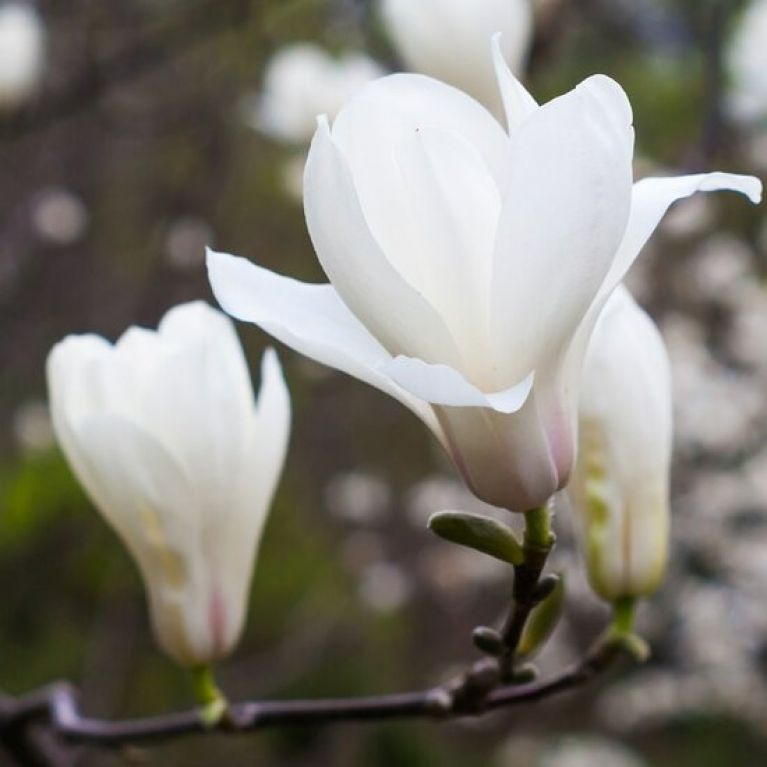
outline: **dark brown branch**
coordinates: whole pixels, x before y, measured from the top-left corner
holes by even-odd
[[[10,733],[19,733],[34,725],[45,725],[66,742],[112,747],[170,739],[209,731],[197,709],[150,718],[115,722],[84,717],[79,712],[76,690],[66,683],[61,683],[23,697],[0,699],[0,741],[6,742]],[[448,686],[424,691],[371,697],[310,700],[245,702],[232,705],[228,715],[216,730],[234,733],[256,731],[270,727],[316,726],[339,722],[360,722],[410,718],[450,719],[477,715],[482,712],[461,706]],[[607,640],[602,642],[582,661],[549,680],[520,686],[501,686],[487,695],[486,708],[492,710],[535,702],[580,686],[607,669],[621,656],[623,645],[618,641]]]

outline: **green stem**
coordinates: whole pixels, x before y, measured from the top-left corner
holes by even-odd
[[[524,513],[525,521],[524,544],[526,548],[541,550],[548,550],[552,544],[551,521],[550,514],[547,506],[543,506]]]
[[[216,684],[212,666],[208,665],[202,665],[190,669],[190,674],[194,695],[200,707],[200,716],[206,726],[212,728],[218,725],[228,710],[228,701]]]
[[[636,599],[633,597],[624,597],[616,600],[613,605],[613,614],[610,629],[610,633],[614,636],[619,636],[623,637],[631,635],[634,631],[634,627],[636,614]]]
[[[613,604],[613,611],[612,620],[605,638],[606,645],[614,647],[620,647],[627,652],[638,662],[645,662],[650,654],[650,649],[646,642],[634,631],[637,601],[636,597],[623,597],[616,600]]]

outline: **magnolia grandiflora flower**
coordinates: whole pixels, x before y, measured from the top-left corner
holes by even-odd
[[[322,112],[334,116],[348,99],[366,83],[384,74],[379,65],[367,56],[357,53],[348,53],[337,59],[315,44],[298,43],[279,50],[267,65],[262,95],[248,121],[256,128],[279,140],[300,144],[308,144],[316,127],[316,116]]]
[[[533,18],[530,0],[382,0],[381,12],[387,30],[398,52],[409,70],[434,77],[461,89],[478,100],[499,116],[502,112],[489,41],[497,33],[502,33],[501,46],[503,57],[512,70],[518,75],[522,73],[532,38]]]
[[[230,319],[200,301],[176,307],[166,314],[156,333],[132,326],[114,346],[96,335],[69,336],[52,348],[47,365],[50,404],[56,434],[71,467],[99,510],[125,543],[137,563],[146,587],[153,626],[160,645],[177,663],[190,667],[209,663],[230,653],[242,633],[254,560],[271,500],[284,462],[290,422],[290,401],[276,354],[271,349],[263,356],[261,392],[255,400],[244,356]]]
[[[45,33],[42,20],[36,10],[27,2],[11,2],[0,6],[0,108],[15,108],[29,99],[34,93],[42,78],[45,56]]]
[[[733,116],[739,120],[746,122],[767,118],[767,48],[764,43],[767,38],[767,0],[753,0],[743,14],[729,44],[727,57],[731,78],[731,83],[728,103]]]
[[[570,494],[580,522],[582,544],[592,588],[607,601],[650,595],[663,579],[667,558],[669,526],[669,490],[672,441],[672,399],[670,366],[665,344],[655,324],[622,286],[615,291],[599,317],[585,357],[579,411],[579,452]]]
[[[458,90],[421,75],[394,75],[371,83],[341,111],[333,126],[321,120],[311,148],[305,175],[305,211],[312,242],[332,285],[305,285],[226,254],[209,253],[209,274],[216,297],[230,315],[253,322],[302,353],[364,380],[402,401],[427,423],[448,451],[471,490],[485,502],[522,512],[541,506],[568,481],[575,454],[577,397],[584,350],[601,309],[673,201],[699,190],[736,189],[758,201],[762,187],[757,179],[723,174],[647,179],[632,186],[633,129],[631,108],[621,86],[605,76],[591,77],[571,92],[540,107],[507,68],[496,45],[495,57],[508,120],[508,132],[479,104]]]

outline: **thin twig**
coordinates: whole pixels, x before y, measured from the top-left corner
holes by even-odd
[[[10,732],[21,732],[33,725],[46,725],[66,742],[111,747],[165,740],[211,731],[196,709],[144,719],[112,721],[84,717],[80,714],[76,691],[70,684],[60,683],[20,698],[6,698],[0,701],[0,740],[4,742]],[[231,706],[228,715],[216,729],[223,732],[242,733],[276,727],[325,725],[336,722],[360,722],[410,718],[450,719],[481,715],[475,709],[460,706],[447,686],[423,691],[371,697],[310,700],[242,702]],[[623,654],[620,642],[603,641],[580,662],[547,681],[518,686],[501,686],[489,694],[486,708],[492,710],[532,703],[580,686],[610,667]]]

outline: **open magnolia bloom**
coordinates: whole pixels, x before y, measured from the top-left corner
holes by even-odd
[[[243,353],[230,319],[200,301],[176,307],[166,314],[156,333],[132,326],[114,346],[96,335],[69,336],[52,349],[47,364],[50,404],[56,435],[74,472],[106,520],[115,529],[135,559],[145,582],[154,630],[163,650],[185,667],[207,664],[229,653],[237,642],[243,627],[254,560],[271,500],[284,462],[290,422],[290,400],[274,350],[267,351],[263,358],[261,392],[256,402]]]
[[[381,14],[387,30],[399,54],[409,70],[434,77],[463,90],[497,114],[501,114],[502,106],[495,80],[493,61],[488,41],[497,32],[503,33],[500,42],[503,57],[515,74],[521,74],[530,45],[533,31],[533,14],[530,0],[381,0]]]
[[[608,601],[650,595],[662,581],[667,559],[669,527],[669,491],[672,442],[672,400],[670,364],[663,339],[653,321],[635,302],[622,285],[613,294],[598,319],[585,359],[579,410],[579,452],[570,492],[581,530],[581,541],[593,590]]]
[[[620,85],[603,75],[590,78],[569,93],[539,107],[505,65],[496,44],[495,58],[508,121],[508,132],[477,102],[454,88],[420,75],[394,75],[371,83],[346,105],[332,127],[321,119],[305,172],[305,212],[312,241],[331,285],[305,285],[232,256],[209,253],[209,276],[218,301],[232,316],[255,323],[296,350],[357,377],[398,398],[422,418],[446,447],[471,490],[485,502],[522,512],[540,506],[567,483],[575,456],[577,395],[584,351],[598,314],[673,201],[699,190],[735,189],[759,201],[761,184],[754,178],[720,174],[644,180],[632,186],[633,129],[631,108]]]

